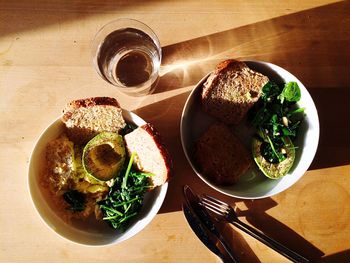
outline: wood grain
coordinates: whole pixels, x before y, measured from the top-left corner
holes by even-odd
[[[77,1],[49,0],[21,1],[0,1],[0,166],[2,171],[0,207],[1,247],[0,262],[208,262],[221,262],[209,252],[190,230],[180,209],[182,200],[182,185],[189,184],[199,192],[212,194],[236,206],[242,219],[317,262],[350,262],[350,148],[348,99],[350,95],[349,60],[350,32],[349,1],[312,0],[308,1],[124,1]],[[27,187],[27,172],[30,154],[36,140],[45,127],[60,115],[63,107],[70,100],[93,96],[116,96],[123,107],[134,111],[159,129],[174,159],[175,178],[170,182],[168,194],[159,214],[141,233],[119,245],[107,247],[86,247],[73,244],[57,236],[43,224],[32,205]],[[182,109],[189,93],[195,84],[220,61],[229,58],[267,60],[288,69],[301,80],[314,98],[320,116],[321,134],[318,152],[311,167],[299,182],[286,191],[273,197],[255,201],[234,199],[215,192],[206,185],[194,174],[183,155],[179,135],[179,125]],[[155,93],[144,97],[128,97],[103,81],[94,70],[91,62],[90,45],[95,33],[103,24],[120,17],[129,17],[141,20],[153,28],[160,39],[163,49],[163,59],[160,82]],[[240,231],[229,226],[221,226],[242,262],[288,262],[284,258]]]

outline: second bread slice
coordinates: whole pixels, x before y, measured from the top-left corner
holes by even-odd
[[[239,180],[240,176],[248,170],[252,162],[248,151],[236,135],[224,124],[218,123],[210,126],[199,139],[196,144],[195,158],[202,174],[210,179],[218,185],[230,185],[234,184]]]

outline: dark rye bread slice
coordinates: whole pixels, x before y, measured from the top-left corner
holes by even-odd
[[[122,110],[117,100],[113,98],[105,97],[93,97],[95,98],[90,98],[75,100],[67,104],[63,111],[62,121],[64,122],[69,139],[78,144],[85,144],[97,134],[103,131],[115,132],[118,133],[126,124],[122,114]]]
[[[238,124],[243,119],[247,112],[260,97],[263,87],[269,80],[266,76],[252,70],[243,62],[230,59],[219,63],[216,68],[209,76],[203,86],[201,97],[203,110],[209,114],[217,118],[227,124]]]
[[[153,125],[148,123],[142,126],[141,126],[129,133],[124,136],[126,147],[130,156],[134,152],[136,153],[134,163],[140,171],[148,172],[154,174],[151,178],[152,183],[154,187],[159,186],[163,184],[170,179],[171,169],[172,163],[170,157],[166,149],[158,132]]]
[[[235,134],[231,131],[229,127],[222,123],[215,123],[208,128],[196,143],[195,154],[195,159],[199,167],[202,174],[210,179],[218,185],[230,185],[234,184],[239,180],[240,176],[248,170],[252,163],[250,155],[246,148]]]

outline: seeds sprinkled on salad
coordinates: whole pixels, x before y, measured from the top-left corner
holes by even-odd
[[[297,135],[298,129],[304,117],[304,108],[299,108],[297,104],[301,97],[301,92],[297,82],[290,82],[279,85],[270,80],[262,89],[262,96],[249,114],[253,116],[252,124],[256,130],[256,135],[253,139],[252,146],[252,150],[255,162],[266,176],[273,179],[277,179],[282,177],[289,171],[293,164],[295,157],[295,148],[293,142]]]

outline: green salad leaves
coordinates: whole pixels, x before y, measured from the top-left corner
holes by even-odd
[[[301,96],[300,88],[296,82],[287,82],[289,83],[279,85],[274,82],[270,81],[261,89],[263,93],[260,100],[252,110],[253,112],[251,116],[254,116],[252,123],[257,131],[257,137],[262,143],[260,149],[260,153],[267,162],[274,164],[284,161],[287,157],[287,152],[286,146],[290,147],[289,138],[292,142],[297,135],[297,131],[304,116],[304,109],[297,106],[296,103],[300,100]]]
[[[134,152],[130,157],[129,161],[124,173],[116,178],[113,186],[111,187],[107,197],[104,200],[97,202],[103,214],[103,220],[107,221],[113,228],[117,229],[124,230],[132,218],[138,214],[142,206],[145,192],[152,187],[149,178],[152,174],[136,171],[134,171],[132,166],[135,155]]]

